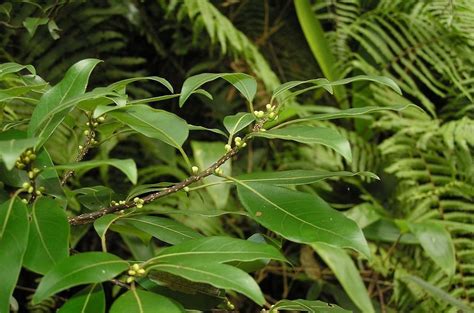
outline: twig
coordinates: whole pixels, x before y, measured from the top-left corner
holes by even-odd
[[[143,201],[143,205],[149,203],[161,198],[177,192],[194,183],[199,181],[208,176],[214,173],[217,168],[218,168],[228,160],[234,156],[241,150],[236,145],[235,147],[221,157],[221,158],[206,169],[196,175],[191,176],[182,181],[171,186],[165,189],[148,195],[141,198]],[[88,224],[105,215],[136,207],[136,203],[132,201],[126,202],[128,203],[106,207],[94,212],[82,214],[78,216],[69,218],[69,224],[74,225],[79,225]],[[267,120],[266,118],[265,118],[258,121],[253,128],[253,132],[258,132]],[[249,134],[242,140],[244,142],[250,139]]]

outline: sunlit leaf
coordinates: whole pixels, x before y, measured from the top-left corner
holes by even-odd
[[[331,208],[326,202],[316,195],[305,193],[267,184],[237,181],[237,189],[240,200],[253,219],[267,228],[294,242],[310,244],[317,242],[321,242],[344,248],[353,248],[369,258],[370,252],[366,240],[355,222],[349,219],[339,212]]]

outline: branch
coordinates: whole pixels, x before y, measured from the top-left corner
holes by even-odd
[[[177,192],[194,183],[199,181],[208,176],[214,173],[217,168],[218,168],[228,160],[239,152],[241,148],[235,146],[231,150],[222,156],[221,158],[206,169],[196,175],[191,176],[182,181],[171,186],[161,191],[149,194],[141,198],[144,204],[152,202],[158,199]],[[94,212],[81,214],[75,217],[70,217],[68,220],[70,225],[79,225],[88,224],[105,215],[136,207],[136,203],[132,201],[126,202],[128,203],[106,207]],[[265,118],[258,121],[253,128],[253,132],[258,132],[267,120],[266,118]],[[244,142],[249,140],[249,135],[246,135],[243,140]]]

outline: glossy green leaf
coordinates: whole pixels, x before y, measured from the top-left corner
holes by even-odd
[[[38,303],[52,295],[66,289],[79,285],[85,284],[98,283],[109,280],[122,272],[128,268],[128,262],[125,261],[114,255],[101,252],[87,252],[74,255],[59,262],[43,277],[33,297],[33,302]]]
[[[30,138],[34,136],[42,138],[38,146],[45,142],[70,111],[74,102],[70,102],[72,99],[84,94],[87,86],[90,74],[97,64],[102,61],[95,59],[85,59],[76,63],[68,69],[62,81],[44,93],[34,110],[28,128],[28,134]],[[69,102],[71,104],[64,105]]]
[[[1,275],[0,292],[0,312],[9,312],[9,308],[10,298],[16,285],[20,272],[28,241],[29,226],[28,213],[26,205],[22,203],[19,199],[15,198],[0,205],[0,271]]]
[[[226,80],[234,86],[247,100],[247,101],[252,102],[255,96],[257,87],[256,79],[249,75],[241,73],[203,73],[187,78],[183,84],[180,95],[179,102],[180,107],[182,107],[191,94],[200,88],[204,84],[217,79],[222,78]]]
[[[272,184],[277,185],[297,185],[310,184],[329,178],[342,177],[363,176],[378,179],[378,176],[370,172],[354,172],[340,171],[334,172],[322,170],[290,170],[286,171],[264,172],[256,172],[242,175],[235,177],[239,180],[245,182],[255,182]]]
[[[154,216],[131,216],[120,219],[120,221],[131,225],[143,231],[160,240],[173,245],[178,244],[187,240],[204,237],[201,234],[182,224],[169,218],[166,218]]]
[[[234,115],[225,117],[223,123],[226,129],[229,133],[231,137],[235,134],[249,125],[255,120],[255,116],[253,114],[245,112],[241,112]]]
[[[68,300],[66,302],[57,312],[60,313],[104,313],[106,305],[105,300],[105,294],[101,285],[102,284],[94,284],[85,288],[77,293]]]
[[[139,81],[146,81],[148,80],[155,81],[166,87],[172,94],[173,92],[173,88],[171,84],[165,79],[161,77],[155,76],[147,76],[145,77],[135,77],[122,80],[119,81],[109,85],[109,86],[105,87],[112,90],[119,90],[123,88],[132,83]]]
[[[153,266],[152,269],[167,272],[187,279],[196,282],[207,283],[217,288],[227,289],[236,291],[246,296],[255,302],[260,305],[264,304],[265,300],[261,291],[258,285],[252,277],[242,270],[226,264],[212,263],[193,263],[188,260],[184,260],[178,264],[162,263]]]
[[[179,263],[186,260],[191,260],[198,263],[214,262],[215,263],[222,263],[234,261],[252,261],[262,259],[272,259],[282,261],[286,261],[285,257],[274,247],[270,245],[239,239],[228,237],[213,236],[199,239],[188,240],[175,246],[165,248],[160,251],[157,256],[145,262],[151,264],[162,262],[173,263]]]
[[[119,110],[116,110],[108,113],[108,115],[116,119],[139,133],[152,138],[158,139],[176,148],[180,148],[187,138],[189,132],[187,123],[182,119],[174,114],[161,110],[157,110],[145,105],[135,105],[131,106],[127,106]]]
[[[205,169],[222,157],[225,152],[223,143],[217,142],[203,142],[193,141],[191,144],[195,161],[200,169]],[[226,184],[218,184],[205,187],[218,210],[219,209],[224,209],[228,201],[230,190],[230,185]],[[223,178],[212,175],[203,179],[204,184],[211,184],[223,181]],[[230,159],[220,167],[225,175],[231,175],[232,167],[232,163]]]
[[[441,225],[431,222],[423,222],[421,223],[409,223],[409,229],[414,234],[429,257],[449,276],[455,275],[456,266],[455,249],[450,233]]]
[[[5,164],[7,169],[10,170],[15,166],[15,163],[20,156],[27,148],[31,148],[35,146],[38,142],[38,138],[26,138],[24,139],[16,139],[4,140],[0,141],[0,159],[2,159]]]
[[[186,312],[181,305],[161,295],[152,292],[136,289],[132,289],[119,297],[113,304],[109,312],[112,313],[154,313],[158,312],[175,313],[184,313]]]
[[[98,160],[84,161],[77,163],[58,165],[54,166],[55,169],[60,170],[87,170],[98,167],[106,165],[112,166],[118,169],[126,175],[133,184],[136,184],[137,180],[137,170],[136,165],[133,159],[108,159],[104,160]]]
[[[347,139],[335,130],[329,128],[317,127],[306,125],[291,125],[287,127],[276,129],[271,129],[265,132],[252,133],[252,136],[257,137],[262,137],[272,139],[279,139],[290,140],[307,144],[320,144],[328,147],[340,154],[349,161],[351,161],[352,157],[350,145]]]
[[[27,69],[31,74],[36,75],[36,73],[35,68],[31,65],[22,65],[17,63],[11,62],[6,62],[8,63],[4,63],[0,64],[0,79],[7,74],[16,73],[24,69]]]
[[[405,281],[412,282],[418,285],[426,292],[431,296],[450,304],[462,310],[463,313],[474,313],[474,309],[467,304],[454,297],[445,291],[418,277],[410,274],[406,274],[400,278]]]
[[[108,214],[101,217],[94,221],[94,228],[101,240],[102,249],[105,253],[107,251],[106,240],[106,234],[112,224],[117,220],[123,217],[122,215],[112,214]]]
[[[347,313],[351,312],[333,304],[328,303],[320,301],[316,301],[301,299],[296,300],[281,300],[274,304],[271,309],[269,313],[277,313],[280,311],[295,311],[300,312],[323,313]]]
[[[360,275],[358,270],[349,256],[343,249],[322,243],[313,243],[311,245],[328,266],[329,266],[351,299],[362,312],[372,313],[375,312],[370,299],[369,295]]]
[[[65,211],[58,202],[50,198],[45,197],[41,197],[34,202],[31,211],[31,223],[28,242],[28,247],[24,259],[24,266],[30,270],[45,275],[56,263],[69,256],[69,242],[70,228]]]
[[[309,244],[317,242],[321,242],[344,248],[351,248],[358,251],[369,258],[370,252],[366,240],[355,222],[349,219],[339,212],[333,209],[322,199],[316,195],[301,192],[271,185],[251,182],[236,181],[239,198],[246,209],[254,220],[271,230],[292,241]]]

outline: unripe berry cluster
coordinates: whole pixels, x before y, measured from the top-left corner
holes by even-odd
[[[129,269],[127,273],[128,273],[129,276],[126,281],[128,283],[130,283],[134,281],[136,277],[143,277],[146,271],[137,264],[133,264]]]
[[[143,207],[144,201],[144,200],[137,197],[136,196],[133,200],[133,202],[137,205],[135,206],[139,209]]]
[[[257,119],[261,119],[265,117],[266,117],[271,120],[275,120],[279,118],[278,117],[276,110],[276,106],[275,105],[267,104],[266,107],[266,112],[262,111],[254,111],[254,115],[255,115]]]
[[[16,167],[17,168],[21,170],[25,169],[31,162],[35,160],[37,156],[36,155],[32,149],[27,149],[24,153],[23,152],[18,160],[17,160],[15,165]]]

